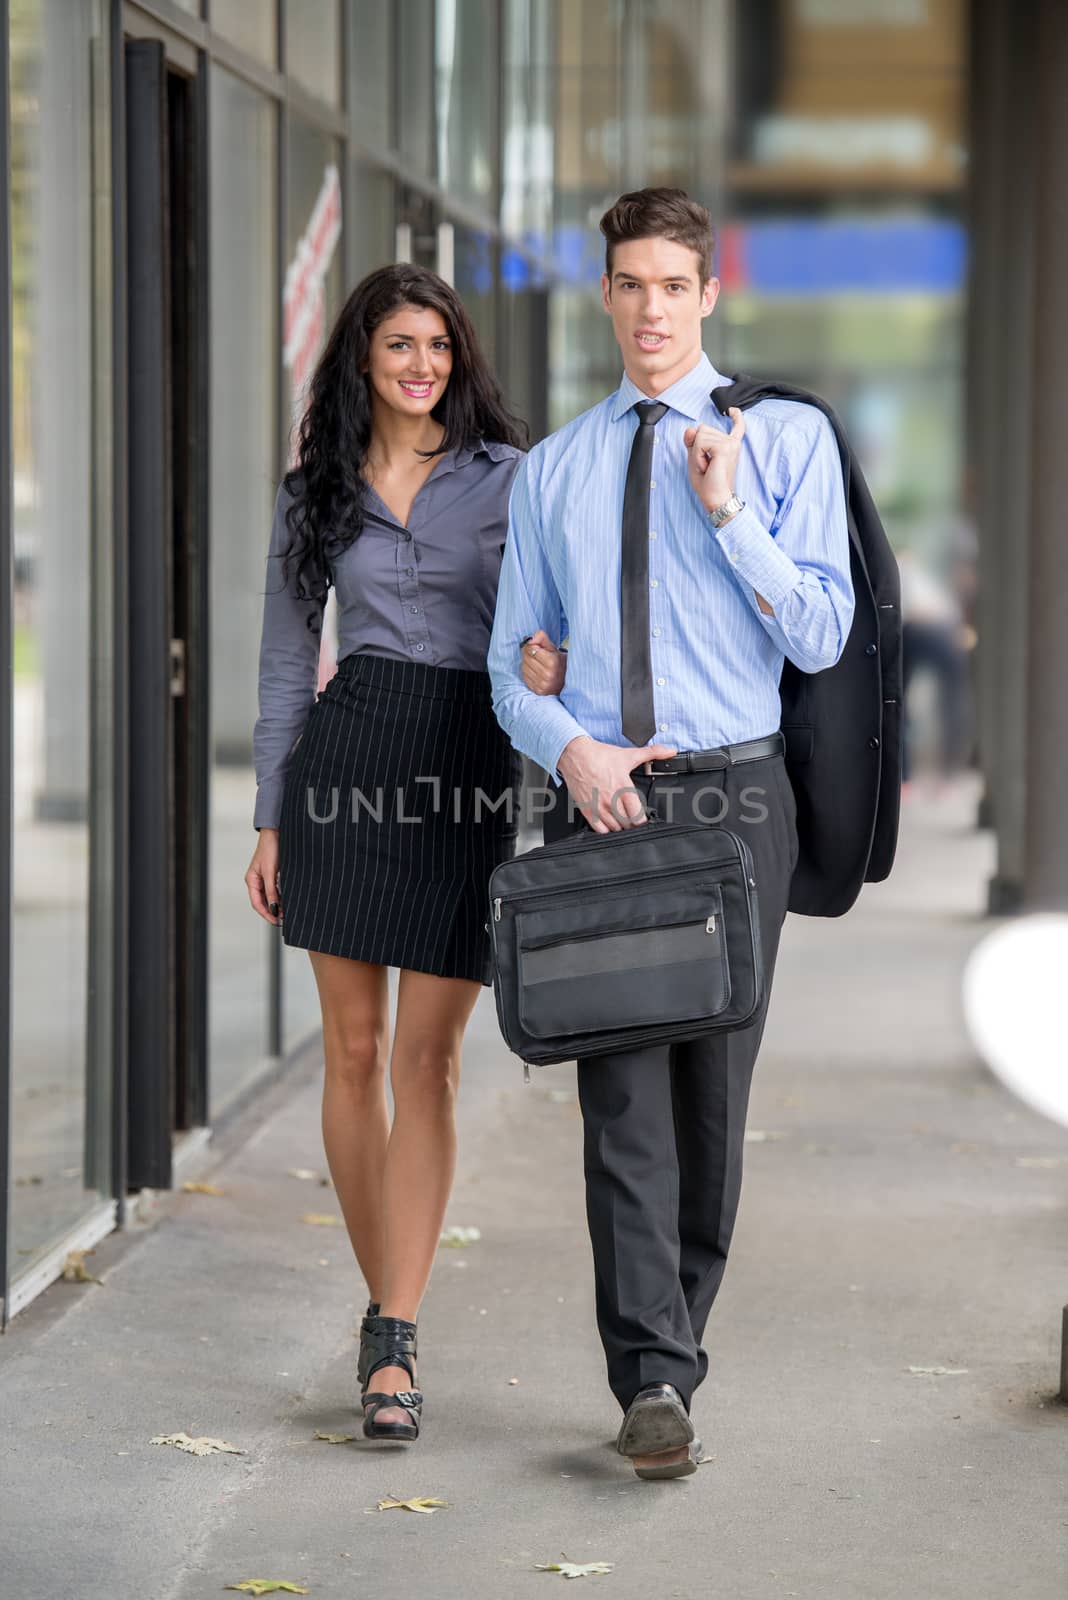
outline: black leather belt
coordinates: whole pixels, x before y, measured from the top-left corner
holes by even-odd
[[[648,776],[681,775],[723,769],[745,763],[769,758],[784,753],[785,743],[782,733],[778,731],[762,738],[708,750],[682,753],[675,757],[646,763],[641,770]]]

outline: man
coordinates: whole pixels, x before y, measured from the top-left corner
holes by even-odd
[[[842,468],[832,429],[815,407],[775,398],[721,417],[710,396],[724,382],[701,350],[701,325],[717,304],[712,218],[680,190],[653,188],[623,196],[600,221],[607,247],[602,299],[621,350],[625,374],[618,391],[533,448],[516,476],[489,661],[497,716],[514,743],[566,785],[574,806],[557,804],[544,825],[549,840],[585,822],[599,834],[644,823],[647,806],[673,822],[718,822],[744,836],[753,853],[768,990],[797,852],[794,799],[783,761],[778,688],[784,657],[809,674],[834,665],[849,633],[853,606]],[[689,1416],[692,1394],[709,1367],[700,1340],[725,1267],[740,1192],[743,1134],[752,1072],[763,1029],[766,1003],[753,1024],[733,1033],[580,1061],[577,1078],[585,1131],[587,1212],[595,1263],[597,1316],[612,1390],[625,1413],[617,1445],[643,1477],[677,1476],[695,1469],[700,1451]],[[567,680],[559,696],[540,697],[525,686],[515,663],[552,649],[568,637]]]

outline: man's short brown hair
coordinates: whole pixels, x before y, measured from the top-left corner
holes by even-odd
[[[624,242],[653,237],[662,237],[691,248],[698,256],[701,287],[712,277],[715,245],[715,232],[711,215],[705,207],[690,199],[682,189],[669,187],[651,187],[622,195],[601,219],[599,227],[606,240],[606,272],[611,280],[614,247]]]

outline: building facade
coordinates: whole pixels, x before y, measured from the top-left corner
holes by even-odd
[[[171,1186],[207,1129],[248,1101],[317,1027],[310,966],[249,911],[242,878],[253,848],[251,748],[263,565],[275,487],[285,466],[301,387],[346,293],[372,267],[403,258],[435,268],[460,290],[512,405],[538,439],[618,383],[619,355],[599,306],[599,215],[623,188],[679,183],[723,220],[718,258],[725,295],[708,328],[707,350],[720,369],[771,372],[821,389],[849,421],[894,538],[937,560],[960,499],[964,304],[964,34],[960,0],[167,0],[1,0],[0,9],[5,190],[0,392],[0,614],[6,667],[0,702],[0,1294],[5,1322],[60,1271],[65,1256],[122,1222],[131,1192]]]

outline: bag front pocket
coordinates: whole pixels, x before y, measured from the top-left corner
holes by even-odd
[[[516,919],[521,1022],[531,1037],[544,1038],[715,1018],[730,1002],[730,980],[722,922],[722,897],[719,885],[705,883],[628,897],[618,894],[519,914]]]

